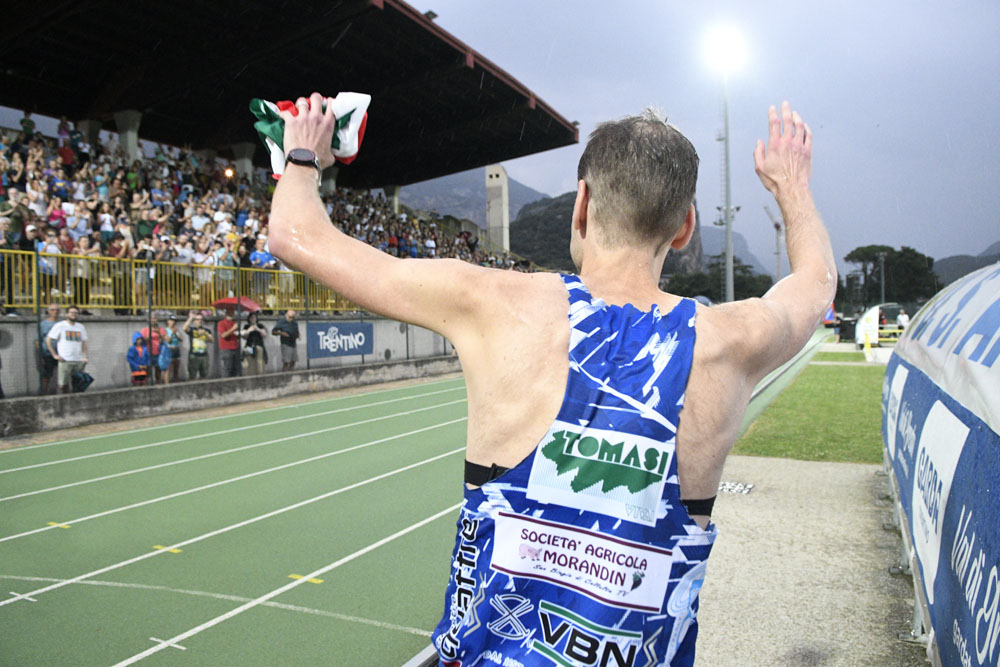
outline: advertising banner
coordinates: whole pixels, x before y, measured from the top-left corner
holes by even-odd
[[[909,529],[943,665],[999,665],[1000,658],[1000,410],[1000,265],[993,265],[961,279],[938,294],[911,322],[890,360],[883,385],[883,438],[899,491],[899,501]]]
[[[309,322],[307,328],[307,355],[311,359],[342,356],[369,355],[373,353],[373,324],[369,322]]]

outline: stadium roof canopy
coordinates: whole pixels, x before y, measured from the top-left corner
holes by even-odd
[[[162,2],[107,0],[91,2],[64,1],[13,4],[4,13],[7,37],[0,44],[0,103],[52,116],[99,120],[105,129],[114,130],[113,112],[132,108],[143,113],[138,135],[144,139],[197,149],[210,148],[228,156],[232,143],[257,140],[248,106],[250,98],[288,99],[317,90],[327,96],[349,90],[373,95],[363,149],[354,164],[339,170],[338,183],[358,187],[406,184],[575,143],[579,139],[576,127],[500,68],[401,0],[298,1],[294,0],[173,0]],[[268,164],[263,145],[254,153],[257,163]]]

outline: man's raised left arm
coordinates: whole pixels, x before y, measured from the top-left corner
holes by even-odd
[[[431,329],[454,340],[465,331],[470,320],[483,310],[477,307],[490,282],[490,271],[458,260],[434,259],[398,259],[344,234],[332,223],[318,194],[316,170],[312,167],[289,163],[274,193],[269,227],[271,251],[288,265],[301,271],[370,311]],[[305,148],[315,152],[323,169],[335,162],[330,148],[335,121],[331,101],[315,93],[309,99],[299,98],[296,102],[299,112],[297,116],[285,111],[284,149]]]

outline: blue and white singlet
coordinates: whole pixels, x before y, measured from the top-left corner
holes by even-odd
[[[443,616],[432,636],[443,665],[516,667],[520,665],[626,665],[632,667],[693,664],[697,629],[696,614],[707,558],[717,533],[714,525],[703,531],[682,506],[675,453],[675,435],[690,370],[695,339],[695,302],[686,298],[664,317],[655,305],[645,313],[630,305],[610,306],[592,297],[578,276],[562,276],[569,295],[569,374],[563,402],[556,420],[530,456],[495,480],[464,493]]]

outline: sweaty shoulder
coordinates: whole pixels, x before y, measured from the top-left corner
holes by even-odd
[[[559,312],[559,316],[564,320],[567,312],[567,291],[559,274],[545,272],[531,273],[497,270],[488,270],[485,275],[486,291],[494,307],[508,306],[509,314],[519,319],[526,318],[533,318],[543,315],[548,316],[547,311],[553,307]]]
[[[453,339],[461,361],[468,391],[469,420],[467,442],[467,458],[473,462],[513,467],[531,452],[557,415],[561,404],[568,374],[569,312],[567,292],[559,275],[550,273],[525,274],[511,271],[485,270],[479,277],[482,287],[471,325],[458,329],[462,335]]]
[[[708,307],[699,304],[697,314],[697,328],[698,342],[696,354],[701,363],[725,364],[755,382],[785,361],[791,332],[778,310],[771,307],[764,299],[752,298],[744,300]]]

